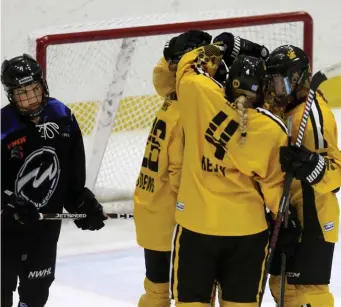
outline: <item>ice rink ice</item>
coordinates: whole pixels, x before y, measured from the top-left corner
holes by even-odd
[[[143,250],[135,244],[134,222],[130,220],[112,220],[106,222],[107,226],[97,232],[80,231],[72,222],[63,226],[60,239],[56,275],[56,279],[50,290],[50,298],[46,306],[51,307],[136,307],[139,297],[143,292],[144,267]],[[341,284],[341,246],[337,244],[335,255],[331,285],[331,289],[335,296],[335,307],[341,307],[341,298],[340,294]],[[275,306],[268,289],[262,307]]]

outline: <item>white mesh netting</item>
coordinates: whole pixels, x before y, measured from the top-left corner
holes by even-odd
[[[52,45],[47,48],[47,80],[50,88],[51,96],[55,97],[65,103],[73,110],[81,127],[84,136],[89,176],[93,178],[97,173],[96,159],[100,159],[100,166],[97,179],[94,186],[94,191],[99,200],[106,204],[107,210],[118,212],[132,212],[132,197],[135,186],[135,182],[139,172],[149,128],[162,100],[155,93],[152,83],[152,74],[153,68],[162,55],[163,47],[166,41],[178,33],[167,35],[150,35],[133,39],[114,39],[77,43],[68,43],[60,45]],[[224,30],[231,31],[235,34],[267,46],[271,50],[280,45],[288,43],[303,47],[303,22],[272,24],[260,26],[218,29],[209,32],[213,37]],[[68,33],[94,30],[119,28],[143,25],[160,24],[181,21],[206,20],[227,17],[229,16],[220,12],[200,14],[188,16],[180,15],[172,16],[164,15],[152,16],[135,19],[116,20],[82,25],[70,25],[56,29],[47,29],[31,35],[30,44],[34,47],[35,39],[44,35],[58,33]],[[111,116],[115,116],[115,120],[105,149],[103,159],[101,153],[101,144],[106,144],[106,134],[97,129],[99,124],[102,128],[108,124],[101,122],[103,115],[100,111],[110,101],[114,102]],[[69,38],[72,42],[72,33]]]

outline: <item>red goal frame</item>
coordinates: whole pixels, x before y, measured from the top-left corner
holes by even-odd
[[[295,12],[281,13],[251,16],[199,21],[167,24],[121,28],[80,32],[58,34],[46,35],[36,39],[36,55],[37,61],[41,64],[45,77],[47,76],[46,65],[47,47],[51,45],[65,44],[94,41],[117,39],[133,37],[150,36],[184,32],[191,29],[200,30],[208,30],[254,26],[265,25],[289,22],[303,22],[303,47],[309,58],[312,65],[313,61],[313,19],[307,12],[299,11]]]

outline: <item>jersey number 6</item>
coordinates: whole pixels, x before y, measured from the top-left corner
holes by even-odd
[[[154,172],[158,172],[158,168],[159,156],[161,148],[161,143],[160,145],[159,139],[164,140],[166,136],[166,123],[162,120],[160,120],[156,118],[153,123],[152,129],[150,134],[148,138],[147,144],[150,145],[150,149],[149,154],[147,152],[143,158],[142,165],[142,166],[149,169]]]

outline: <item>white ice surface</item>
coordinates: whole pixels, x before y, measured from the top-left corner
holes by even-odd
[[[49,301],[46,307],[108,307],[129,307],[136,306],[139,298],[143,291],[144,268],[143,251],[136,245],[133,221],[113,220],[108,222],[106,227],[97,232],[87,232],[79,230],[72,224],[64,224],[60,240],[56,275],[56,279],[51,288]],[[331,285],[331,289],[335,296],[335,307],[341,307],[341,298],[340,294],[341,284],[341,247],[337,244],[335,255]],[[267,307],[274,306],[268,289],[262,306]]]

